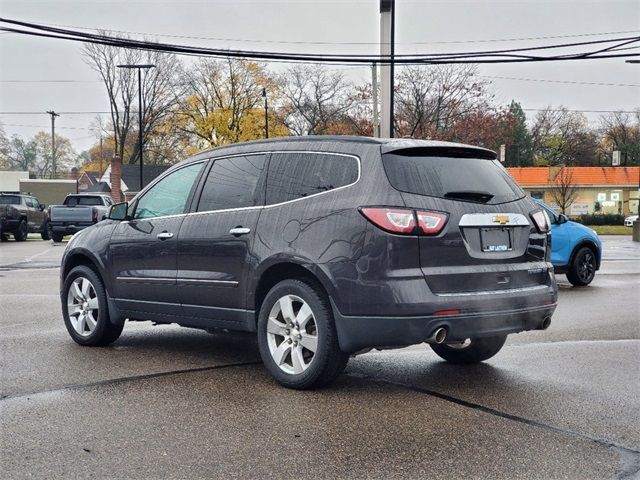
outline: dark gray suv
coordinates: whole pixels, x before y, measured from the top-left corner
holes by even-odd
[[[501,349],[508,333],[547,328],[558,298],[550,257],[548,216],[522,192],[488,149],[443,142],[342,137],[306,137],[253,142],[209,150],[175,166],[141,192],[130,204],[113,205],[108,219],[75,235],[66,248],[61,267],[61,299],[65,324],[72,338],[81,345],[106,345],[118,339],[126,319],[179,324],[188,327],[256,332],[263,363],[278,382],[290,388],[311,388],[328,384],[342,372],[350,355],[371,349],[396,347],[427,342],[440,357],[454,363],[473,363],[488,359]]]

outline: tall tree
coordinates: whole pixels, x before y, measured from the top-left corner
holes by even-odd
[[[37,159],[37,151],[36,144],[33,139],[25,140],[17,135],[13,135],[9,138],[3,138],[0,155],[0,168],[11,170],[25,171],[34,172]]]
[[[40,130],[33,138],[33,142],[36,154],[36,158],[31,172],[40,178],[50,177],[53,174],[51,134]],[[69,139],[59,135],[55,135],[56,149],[56,170],[57,174],[64,175],[66,171],[75,166],[78,162],[76,153],[73,149]]]
[[[533,163],[532,138],[526,123],[526,116],[520,104],[513,99],[509,107],[509,112],[513,119],[513,127],[510,134],[510,141],[508,142],[506,164],[508,166],[531,166]]]
[[[601,148],[601,152],[604,157],[604,164],[610,164],[613,151],[616,150],[620,151],[622,166],[640,165],[640,109],[636,109],[635,115],[623,112],[616,112],[605,115],[600,118],[600,129],[602,137]]]
[[[176,110],[175,128],[194,138],[192,149],[212,148],[216,146],[264,137],[265,129],[262,92],[265,88],[272,105],[274,100],[275,84],[265,66],[252,61],[233,59],[221,60],[203,59],[181,73],[182,85],[186,93]],[[272,109],[269,120],[270,136],[283,135],[282,130],[278,131]],[[190,141],[187,137],[182,141]]]
[[[349,83],[341,72],[331,72],[321,65],[308,66],[304,65],[293,65],[280,78],[279,82],[282,101],[279,111],[279,120],[294,135],[314,135],[335,133],[356,101]]]
[[[138,161],[140,148],[136,140],[133,151],[129,152],[126,149],[127,140],[131,133],[138,130],[138,115],[143,114],[143,142],[151,135],[154,130],[165,118],[179,93],[174,90],[175,83],[174,79],[180,63],[174,55],[159,52],[125,49],[108,45],[84,44],[83,53],[87,62],[99,75],[105,86],[110,106],[111,125],[115,144],[115,151],[125,162],[132,163]],[[142,70],[142,112],[137,112],[138,84],[137,70],[117,67],[120,65],[132,65],[135,64],[154,64],[156,68]]]
[[[536,164],[553,166],[562,164],[569,165],[593,165],[597,163],[596,153],[597,147],[597,137],[590,128],[587,120],[583,113],[569,111],[566,107],[555,108],[549,107],[537,113],[532,129],[532,145]]]
[[[478,75],[477,67],[473,65],[435,65],[433,66],[412,66],[402,67],[398,73],[395,100],[395,130],[398,136],[412,136],[418,138],[442,138],[454,125],[456,121],[468,114],[487,108],[491,97],[487,89],[488,82],[481,79]]]

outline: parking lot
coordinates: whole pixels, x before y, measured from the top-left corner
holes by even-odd
[[[329,389],[307,392],[290,391],[276,385],[263,369],[252,335],[213,334],[174,326],[153,326],[149,322],[127,324],[121,338],[108,348],[82,348],[71,341],[62,322],[58,292],[58,265],[64,246],[33,239],[27,242],[4,242],[0,247],[0,359],[1,469],[3,478],[294,478],[408,478],[637,478],[640,467],[640,245],[625,237],[604,237],[604,262],[591,287],[573,288],[561,275],[559,304],[550,329],[511,336],[502,352],[483,364],[467,367],[445,364],[426,346],[365,354],[351,360],[344,375]]]

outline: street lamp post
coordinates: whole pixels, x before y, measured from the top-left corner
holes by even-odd
[[[124,65],[117,65],[118,68],[137,69],[138,75],[138,83],[139,89],[138,93],[139,107],[139,177],[140,175],[139,184],[139,190],[142,191],[143,187],[143,121],[142,92],[141,83],[142,85],[141,72],[142,69],[146,69],[155,68],[155,65],[151,64],[126,64]]]
[[[262,88],[262,96],[264,99],[265,120],[265,138],[269,138],[268,116],[268,104],[266,88]]]
[[[638,183],[638,212],[639,218],[633,222],[633,228],[632,237],[633,241],[640,242],[640,170],[639,168]],[[640,60],[626,60],[626,63],[631,64],[640,64]]]

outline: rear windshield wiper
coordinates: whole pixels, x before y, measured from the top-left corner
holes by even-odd
[[[445,198],[459,199],[485,203],[491,200],[495,196],[489,192],[483,191],[479,191],[465,190],[463,191],[456,191],[446,192],[444,195]]]

